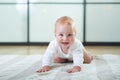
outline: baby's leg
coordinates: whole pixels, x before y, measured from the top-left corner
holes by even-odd
[[[90,63],[92,61],[93,57],[85,48],[83,49],[84,55],[84,63]]]
[[[54,55],[54,63],[64,63],[68,62],[68,59],[60,58],[60,57],[56,55],[55,57]]]

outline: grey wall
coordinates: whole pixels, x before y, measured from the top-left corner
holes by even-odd
[[[37,42],[48,42],[54,38],[54,23],[57,18],[66,15],[72,17],[76,23],[77,37],[77,38],[83,42],[120,42],[120,36],[119,38],[120,31],[119,33],[120,27],[120,4],[120,0],[73,0],[29,0],[29,3],[28,0],[1,0],[0,3],[0,43],[15,43],[23,42],[25,43],[30,42],[28,43]]]

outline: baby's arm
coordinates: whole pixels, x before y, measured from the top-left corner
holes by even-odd
[[[46,51],[43,57],[42,64],[42,68],[36,71],[39,72],[46,72],[51,70],[51,65],[54,55],[56,52],[54,44],[54,41],[51,41],[47,49],[46,50]]]
[[[78,72],[81,71],[81,67],[79,66],[73,66],[73,68],[67,70],[68,73]]]
[[[50,71],[51,67],[49,66],[43,66],[42,69],[37,70],[37,72],[46,72]]]
[[[83,57],[83,53],[82,48],[79,47],[77,48],[73,51],[73,64],[74,64],[72,68],[67,70],[68,73],[79,72],[81,71],[81,67],[83,64],[83,59],[84,61]]]

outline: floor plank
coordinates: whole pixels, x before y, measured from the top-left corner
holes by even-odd
[[[48,46],[0,46],[0,55],[16,54],[23,55],[27,55],[25,54],[30,55],[33,54],[31,55],[36,54],[44,54],[47,47]],[[120,54],[120,46],[85,46],[85,47],[90,53],[94,55],[98,55],[99,53],[99,55],[104,54]]]

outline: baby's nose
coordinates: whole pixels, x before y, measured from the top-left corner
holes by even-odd
[[[67,40],[67,36],[64,36],[63,39],[65,42]]]

